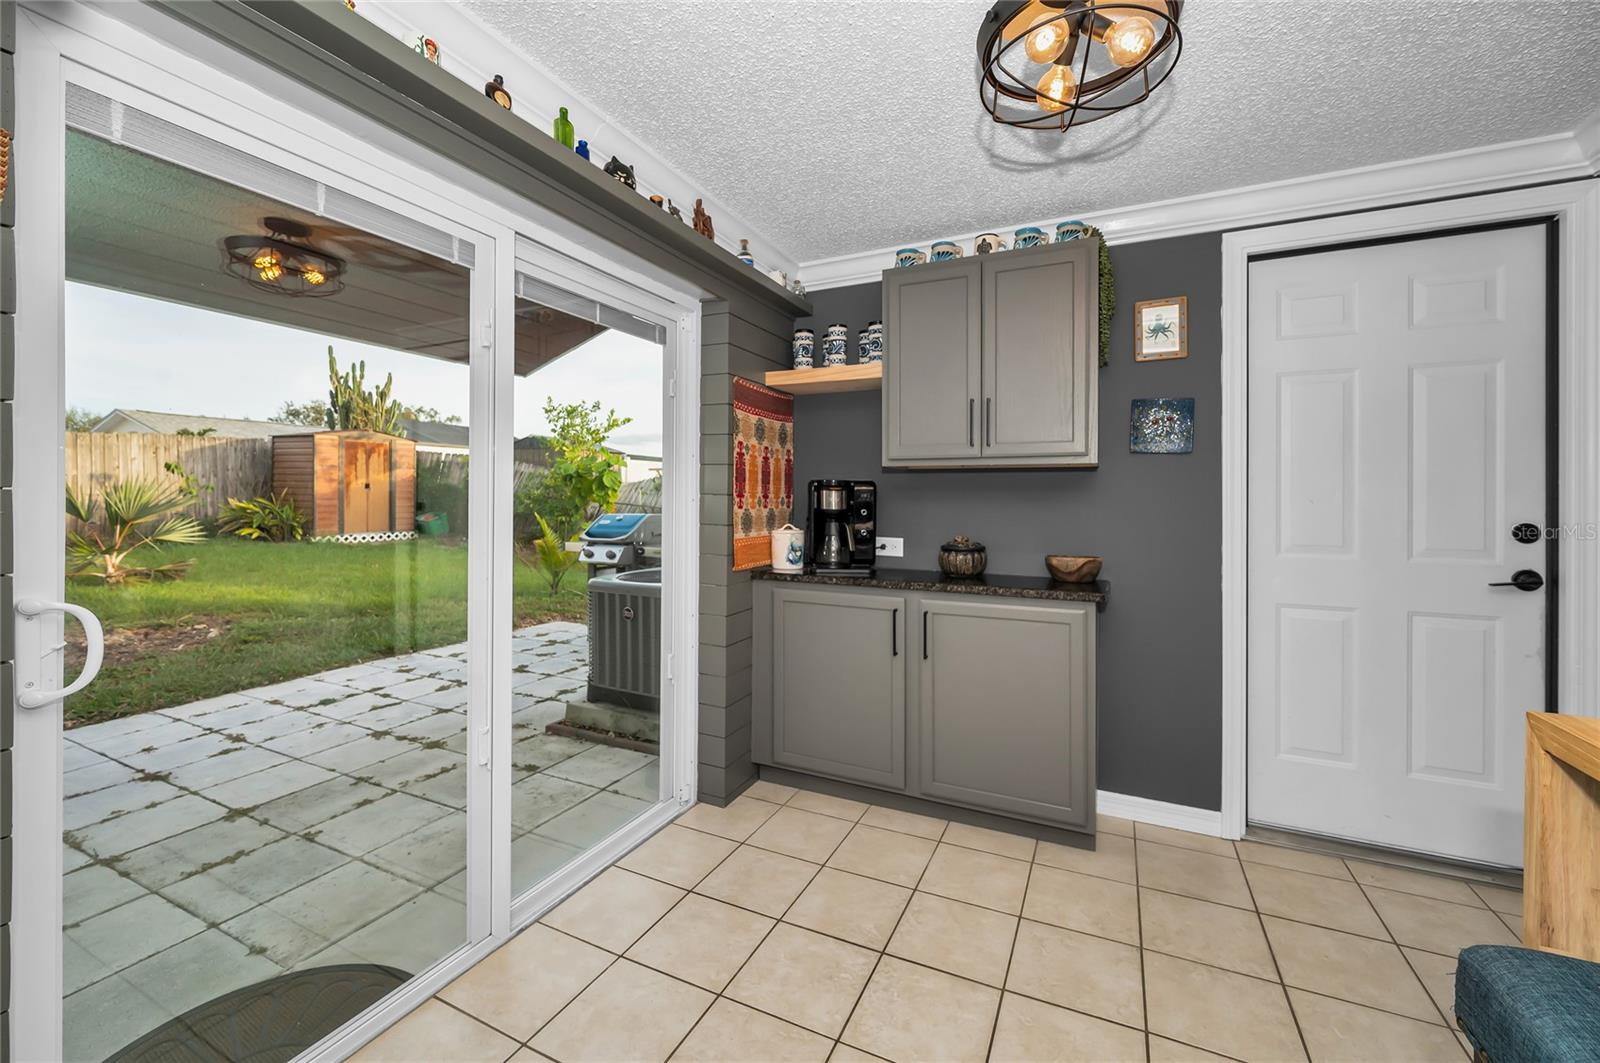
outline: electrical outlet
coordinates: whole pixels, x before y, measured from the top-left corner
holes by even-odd
[[[877,537],[876,542],[876,555],[883,557],[904,557],[904,539],[899,537]]]

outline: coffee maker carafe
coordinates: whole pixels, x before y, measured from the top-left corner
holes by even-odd
[[[873,570],[876,552],[875,518],[876,514],[876,487],[872,481],[814,480],[808,485],[809,517],[806,528],[806,562],[812,572],[831,575],[868,576]]]

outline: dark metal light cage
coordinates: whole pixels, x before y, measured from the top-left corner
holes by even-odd
[[[300,223],[286,219],[269,217],[261,220],[272,235],[233,235],[222,239],[226,271],[258,289],[286,296],[327,296],[342,290],[345,262],[340,258],[291,241],[288,237],[304,239],[310,235],[310,229]],[[256,261],[264,255],[272,255],[280,273],[273,279],[263,278]],[[314,275],[323,277],[321,283],[314,283],[307,278]]]
[[[1182,39],[1178,24],[1183,0],[998,0],[986,15],[977,35],[980,99],[996,122],[1024,128],[1063,131],[1097,121],[1147,100],[1172,72],[1181,53]],[[1069,64],[1079,83],[1075,96],[1059,111],[1046,110],[1038,104],[1036,82],[1050,64],[1037,63],[1028,56],[1023,46],[1029,33],[1053,22],[1064,23],[1079,45]],[[1146,16],[1157,31],[1148,55],[1131,67],[1117,67],[1105,62],[1090,64],[1096,48],[1088,27],[1106,11]],[[1028,8],[1035,12],[1034,21],[1018,30],[1012,23]]]

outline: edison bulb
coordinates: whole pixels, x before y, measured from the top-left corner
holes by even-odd
[[[1053,63],[1062,53],[1069,35],[1064,20],[1056,19],[1037,26],[1029,31],[1024,42],[1025,52],[1030,60],[1040,63]]]
[[[326,282],[326,275],[313,267],[306,267],[301,270],[301,276],[304,282],[312,286],[319,286]]]
[[[1074,98],[1078,87],[1076,79],[1070,68],[1060,64],[1052,66],[1036,84],[1037,95],[1035,100],[1043,110],[1050,112],[1060,112],[1070,105]]]
[[[266,281],[277,281],[282,275],[283,269],[275,252],[266,252],[257,255],[252,264],[257,271],[260,279]]]
[[[1155,41],[1155,30],[1151,20],[1141,15],[1134,15],[1116,21],[1105,33],[1104,43],[1111,61],[1119,67],[1134,67],[1149,54]]]

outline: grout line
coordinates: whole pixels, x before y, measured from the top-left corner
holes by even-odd
[[[1295,1028],[1305,1059],[1310,1060],[1312,1056],[1299,1016],[1288,993],[1288,989],[1270,936],[1266,930],[1264,919],[1254,895],[1254,888],[1243,868],[1241,858],[1241,875],[1244,879],[1256,915],[1257,923],[1271,959],[1284,1002]]]
[[[1013,931],[1006,967],[1000,981],[1000,995],[997,1001],[995,1017],[992,1022],[989,1040],[985,1058],[992,1057],[1000,1016],[1008,989],[1010,972],[1022,923],[1022,913],[1027,909],[1027,900],[1031,885],[1032,872],[1037,865],[1036,861],[1038,846],[1036,841],[1034,848],[1034,859],[1030,859],[1021,902]]]

